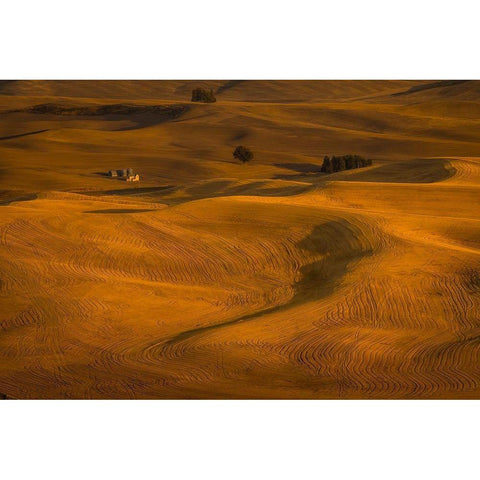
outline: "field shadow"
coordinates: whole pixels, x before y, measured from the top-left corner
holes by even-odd
[[[151,187],[127,187],[123,189],[107,190],[83,191],[78,193],[89,196],[105,196],[112,195],[125,196],[140,195],[152,194],[173,189],[175,186],[167,185],[169,186]]]
[[[290,303],[303,303],[307,301],[317,300],[328,296],[333,292],[341,278],[347,273],[349,265],[372,254],[373,250],[365,247],[361,239],[361,232],[355,232],[349,222],[343,219],[323,223],[314,227],[310,234],[303,239],[297,244],[301,249],[309,251],[313,254],[323,256],[320,260],[307,264],[300,268],[301,278],[294,286],[295,294]]]
[[[405,161],[386,164],[364,171],[360,170],[352,173],[346,177],[342,178],[342,181],[357,181],[368,182],[391,183],[433,183],[442,181],[452,177],[456,174],[456,170],[448,160],[435,158],[433,159],[414,159]]]
[[[286,310],[298,305],[311,301],[319,300],[328,296],[332,293],[347,272],[351,264],[371,255],[373,250],[365,247],[360,237],[360,232],[354,232],[349,222],[344,219],[336,221],[328,221],[314,227],[309,235],[297,243],[298,247],[322,258],[300,268],[301,277],[299,281],[293,284],[294,294],[288,302],[235,318],[219,324],[191,329],[180,333],[162,344],[166,348],[179,342],[187,340],[194,336],[237,324],[243,323],[261,316]]]
[[[244,139],[248,136],[248,132],[246,131],[242,131],[237,133],[231,137],[231,140],[237,142]]]
[[[157,209],[102,209],[98,210],[95,210],[85,211],[82,213],[95,214],[121,214],[134,213],[147,212],[154,211]]]
[[[191,201],[209,198],[214,198],[238,196],[278,197],[298,195],[314,188],[312,184],[284,185],[277,187],[271,187],[268,181],[256,181],[239,185],[231,185],[232,181],[216,181],[214,182],[209,182],[203,185],[195,186],[189,188],[185,190],[185,195],[179,197],[163,200],[170,205],[177,205]]]
[[[321,173],[321,166],[316,164],[310,163],[277,163],[273,165],[280,168],[288,169],[294,171],[298,173],[308,174],[317,173]]]
[[[26,194],[22,195],[10,196],[9,197],[8,192],[0,192],[0,206],[7,206],[15,202],[29,201],[34,200],[38,198],[38,194]]]
[[[306,180],[314,178],[318,178],[325,175],[325,173],[321,172],[321,166],[316,164],[308,163],[276,163],[275,166],[281,168],[292,170],[297,173],[289,174],[277,174],[272,178],[277,179],[294,181],[299,180]]]
[[[111,195],[120,196],[127,196],[144,197],[150,201],[159,202],[170,206],[174,206],[202,199],[235,196],[259,196],[270,197],[291,196],[303,193],[315,188],[310,184],[281,185],[277,187],[272,187],[268,181],[256,181],[236,186],[232,180],[215,180],[213,181],[193,185],[182,190],[182,187],[169,185],[160,187],[136,187],[120,189],[80,192],[84,195],[93,196],[107,196]]]
[[[38,130],[30,132],[19,134],[12,135],[0,137],[0,141],[14,139],[23,137],[30,136],[46,132],[47,132],[51,129],[41,129],[43,130]]]
[[[123,121],[130,121],[131,125],[110,129],[113,131],[126,131],[139,129],[177,120],[190,110],[190,106],[184,103],[168,105],[142,105],[125,103],[98,105],[69,105],[49,103],[35,105],[21,109],[12,110],[4,112],[5,114],[14,113],[24,113],[36,115],[47,115],[50,117],[58,117],[64,120],[72,119],[73,120],[105,120],[113,123]],[[4,140],[42,133],[50,129],[31,132],[4,137],[0,137],[0,140]],[[105,130],[103,127],[98,130]]]

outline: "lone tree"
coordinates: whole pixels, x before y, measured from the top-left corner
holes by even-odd
[[[212,89],[209,90],[201,88],[197,88],[192,90],[192,97],[191,101],[194,102],[212,103],[216,102],[216,98],[215,97]]]
[[[243,163],[247,162],[253,159],[253,153],[247,147],[241,146],[237,146],[234,151],[233,154],[234,158],[238,159],[239,160]]]

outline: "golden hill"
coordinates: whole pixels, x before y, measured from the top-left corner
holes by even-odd
[[[480,280],[480,83],[475,81],[9,81],[0,83],[0,393],[13,398],[479,398]],[[373,166],[326,175],[319,172],[324,156],[352,153],[373,159]],[[129,167],[140,174],[141,182],[129,184],[105,175],[108,170]],[[196,87],[213,88],[218,102],[211,104],[190,103],[191,90]],[[245,166],[231,156],[236,145],[248,145],[255,158]]]

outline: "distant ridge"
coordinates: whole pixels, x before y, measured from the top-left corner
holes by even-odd
[[[407,95],[421,91],[428,90],[436,88],[446,87],[460,84],[465,83],[471,80],[443,80],[441,81],[437,81],[432,83],[421,85],[416,85],[405,91],[394,93],[393,92],[392,96],[396,96]]]
[[[111,99],[121,99],[130,102],[140,99],[155,102],[167,101],[189,102],[193,88],[211,89],[222,95],[222,100],[231,101],[264,102],[283,103],[341,100],[388,95],[431,82],[395,80],[383,81],[356,81],[352,80],[344,81],[327,80],[317,81],[302,80],[294,81],[251,80],[171,80],[167,81],[103,80],[79,80],[73,81],[51,80],[19,81],[11,80],[0,83],[0,96],[41,97],[47,98],[60,97],[94,99],[92,98]]]
[[[113,115],[155,114],[159,114],[169,119],[177,118],[188,110],[188,106],[184,105],[144,105],[122,104],[111,104],[96,106],[68,106],[51,103],[40,104],[22,109],[12,111],[12,113],[21,112],[40,114],[67,115],[90,116]]]
[[[217,94],[220,94],[227,90],[232,88],[246,81],[244,80],[229,80],[231,81],[227,81],[217,89]]]

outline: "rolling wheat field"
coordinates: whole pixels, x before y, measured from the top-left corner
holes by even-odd
[[[480,398],[480,81],[243,81],[4,81],[0,83],[0,395],[14,399],[202,399],[206,398],[407,399]],[[337,172],[321,172],[324,156],[350,154],[372,159],[371,165]],[[192,89],[211,89],[216,103],[192,102]],[[141,180],[128,182],[107,172],[131,168]],[[244,164],[231,154],[241,144],[255,155]]]

